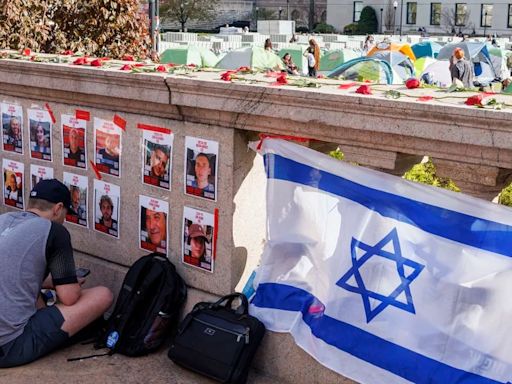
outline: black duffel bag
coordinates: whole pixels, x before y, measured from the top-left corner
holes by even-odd
[[[249,369],[252,360],[265,332],[265,327],[258,319],[248,314],[248,301],[245,295],[239,293],[235,293],[223,297],[214,303],[202,302],[195,305],[193,309],[185,318],[180,325],[175,339],[168,353],[168,357],[177,364],[191,370],[223,383],[238,384],[246,383]],[[241,303],[236,310],[232,308],[233,300],[240,299]]]

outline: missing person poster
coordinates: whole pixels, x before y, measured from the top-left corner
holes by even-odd
[[[64,165],[75,167],[82,169],[87,169],[87,150],[86,145],[87,141],[86,132],[86,127],[87,121],[79,119],[71,115],[62,115],[61,118],[62,131],[63,161]]]
[[[99,232],[118,238],[119,238],[119,223],[120,201],[120,187],[116,185],[95,179],[94,182],[94,229]]]
[[[52,161],[52,119],[49,112],[47,110],[35,109],[28,109],[28,114],[30,146],[30,157],[34,159],[49,161]]]
[[[185,166],[185,193],[191,195],[217,201],[217,182],[218,154],[219,146],[218,142],[187,136],[185,139],[185,151],[186,155]]]
[[[74,211],[75,212],[68,212],[65,219],[67,222],[78,225],[82,227],[88,228],[88,213],[87,204],[88,178],[85,176],[64,172],[63,175],[63,182],[70,191],[71,199],[71,205]]]
[[[172,148],[174,136],[169,129],[167,134],[165,131],[157,131],[148,129],[144,129],[143,134],[143,183],[165,189],[170,191],[172,162]]]
[[[3,159],[2,161],[3,181],[4,205],[24,210],[24,165],[23,163],[7,159]]]
[[[41,180],[46,179],[53,179],[54,177],[54,168],[50,167],[43,166],[32,164],[30,166],[30,190],[32,190],[35,185]]]
[[[169,204],[165,201],[146,196],[139,195],[139,210],[140,248],[152,252],[158,252],[167,256],[168,219]]]
[[[214,216],[213,214],[184,206],[183,233],[183,242],[182,253],[183,255],[182,262],[187,265],[195,267],[208,272],[213,272],[215,255],[213,254],[214,228]]]
[[[94,132],[95,154],[95,160],[97,171],[114,176],[120,177],[121,152],[122,152],[121,142],[122,132],[122,128],[118,126],[113,122],[94,117]]]
[[[6,103],[1,103],[0,108],[1,112],[2,134],[2,145],[4,151],[23,154],[23,113],[22,106]]]

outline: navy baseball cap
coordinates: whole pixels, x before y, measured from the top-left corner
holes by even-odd
[[[30,193],[30,197],[36,199],[40,199],[45,200],[49,202],[56,203],[63,203],[64,207],[66,207],[68,212],[75,215],[77,214],[72,207],[71,202],[71,195],[69,190],[63,183],[56,179],[43,179],[36,184]]]

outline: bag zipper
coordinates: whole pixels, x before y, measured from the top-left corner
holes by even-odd
[[[193,320],[197,321],[209,327],[213,327],[220,330],[237,336],[237,342],[241,342],[239,341],[243,338],[245,338],[245,344],[249,344],[249,332],[250,330],[247,326],[244,333],[241,333],[221,327],[196,318],[193,318]]]

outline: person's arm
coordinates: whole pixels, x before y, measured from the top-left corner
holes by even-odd
[[[58,299],[62,304],[67,306],[75,304],[81,296],[81,288],[77,279],[72,247],[69,233],[65,227],[60,224],[52,223],[47,242],[46,251],[48,270],[52,277],[52,282],[55,287],[56,294]]]

